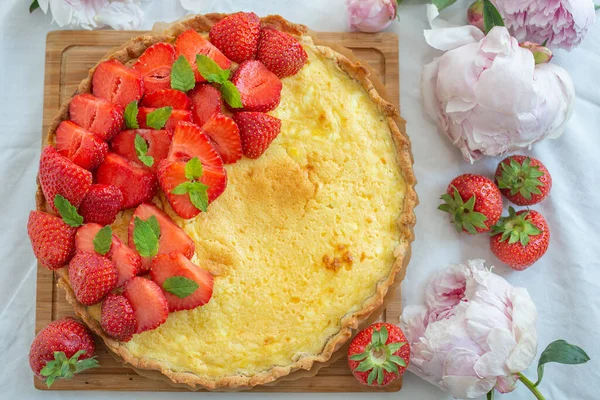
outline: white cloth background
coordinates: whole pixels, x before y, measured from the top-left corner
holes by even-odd
[[[408,132],[412,141],[420,204],[416,210],[418,220],[412,258],[403,287],[404,304],[421,303],[424,285],[433,271],[443,266],[470,258],[484,258],[515,286],[525,286],[538,306],[539,350],[558,337],[580,345],[591,355],[591,362],[582,366],[548,365],[541,388],[547,399],[595,399],[600,388],[598,333],[600,325],[600,264],[598,252],[600,240],[600,167],[600,99],[598,67],[600,63],[600,22],[594,26],[582,45],[571,53],[559,52],[553,61],[565,67],[572,74],[577,94],[574,114],[562,138],[537,145],[530,154],[541,159],[552,173],[554,185],[550,197],[542,204],[534,207],[545,215],[552,231],[550,247],[545,257],[533,267],[523,272],[513,272],[499,263],[489,250],[488,239],[484,236],[471,237],[457,234],[442,213],[436,210],[439,196],[453,177],[466,172],[492,174],[499,159],[488,159],[469,166],[421,111],[419,83],[421,65],[430,61],[437,53],[426,46],[422,32],[427,26],[424,2],[407,0],[399,6],[400,22],[395,22],[387,29],[398,34],[400,42],[400,78],[402,115],[408,122]],[[39,392],[34,389],[28,363],[28,349],[34,334],[35,302],[35,261],[26,232],[28,213],[34,206],[35,179],[40,151],[40,133],[42,121],[45,38],[48,31],[57,29],[42,12],[28,13],[29,0],[1,0],[0,12],[0,265],[0,399],[163,399],[168,395],[159,393]],[[346,10],[343,0],[264,1],[196,0],[200,12],[246,10],[262,15],[277,14],[320,31],[343,31],[347,29]],[[293,399],[398,398],[427,400],[451,397],[408,372],[402,392],[390,394],[291,394],[284,397]],[[177,0],[156,0],[144,5],[146,20],[142,28],[149,29],[155,21],[172,21],[186,14]],[[220,398],[277,399],[285,396],[278,394],[222,394]],[[457,23],[465,14],[468,2],[461,0],[442,15],[453,15]],[[526,388],[520,386],[514,393],[497,398],[514,399],[532,398]],[[169,398],[184,399],[197,398],[205,394],[168,394]],[[526,374],[535,377],[535,365]]]

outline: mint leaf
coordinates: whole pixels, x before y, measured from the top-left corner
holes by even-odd
[[[29,8],[29,12],[31,13],[40,7],[38,0],[33,0]]]
[[[134,230],[133,235],[135,246],[140,255],[144,257],[152,257],[158,254],[158,236],[152,222],[149,222],[152,217],[150,217],[148,221],[141,220],[139,217],[135,217],[134,222]]]
[[[502,17],[499,12],[490,0],[484,0],[483,12],[485,32],[487,34],[493,27],[498,26],[504,26],[504,23]]]
[[[542,381],[544,370],[544,364],[552,362],[563,364],[580,364],[585,363],[591,359],[589,357],[584,350],[577,346],[570,344],[564,340],[556,340],[548,345],[539,358],[537,371],[538,373],[538,379],[534,386],[538,386]]]
[[[140,134],[136,134],[134,142],[136,154],[139,160],[146,166],[151,167],[154,163],[154,158],[147,155],[148,150],[148,146],[146,141]]]
[[[187,181],[178,185],[173,189],[171,191],[172,194],[179,195],[183,195],[188,193],[191,185],[192,185],[192,182]]]
[[[126,107],[124,113],[124,117],[127,128],[132,129],[139,129],[139,125],[137,119],[139,110],[137,101],[131,101]]]
[[[201,163],[197,156],[192,158],[186,163],[185,170],[185,175],[188,180],[195,180],[201,177],[203,173],[203,168]]]
[[[172,67],[171,74],[171,88],[185,92],[191,90],[195,85],[195,79],[194,72],[190,64],[182,54],[175,62]]]
[[[203,212],[207,212],[208,202],[208,197],[207,192],[208,186],[201,184],[204,187],[201,189],[190,191],[189,194],[190,200],[195,207]]]
[[[110,251],[112,243],[112,228],[108,225],[100,229],[94,238],[93,241],[94,248],[97,253],[101,255],[106,255]]]
[[[228,79],[230,75],[230,71],[226,70],[227,71],[222,70],[220,66],[213,60],[209,57],[199,53],[196,57],[196,62],[198,70],[203,77],[209,82],[217,83],[221,84],[225,83]]]
[[[146,125],[154,129],[158,130],[163,128],[170,116],[172,111],[172,107],[168,106],[159,108],[152,112],[146,115]]]
[[[72,205],[66,198],[61,195],[57,194],[54,200],[54,205],[58,211],[64,222],[68,225],[72,227],[77,227],[83,225],[83,217],[78,213],[77,208]]]
[[[199,286],[194,280],[187,278],[183,276],[173,276],[165,280],[163,284],[163,289],[168,292],[173,294],[179,298],[184,298],[194,293]]]
[[[220,88],[221,93],[226,102],[233,108],[241,108],[243,107],[240,93],[237,87],[230,81],[225,81]]]
[[[441,11],[456,2],[456,0],[432,0],[432,3],[437,7],[438,11]]]
[[[157,238],[160,238],[161,234],[160,226],[155,216],[151,216],[147,221],[154,233]]]

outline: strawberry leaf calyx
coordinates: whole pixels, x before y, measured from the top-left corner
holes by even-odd
[[[384,372],[400,375],[398,367],[406,367],[407,365],[404,359],[396,354],[407,342],[395,342],[386,344],[389,336],[387,328],[384,325],[378,330],[373,329],[370,344],[366,346],[364,353],[358,353],[350,356],[350,360],[361,361],[354,371],[363,372],[370,372],[367,378],[367,382],[370,386],[376,381],[379,386],[384,382]]]
[[[501,218],[497,224],[492,227],[491,234],[492,236],[501,235],[500,242],[508,240],[508,244],[514,244],[518,242],[523,246],[527,246],[530,240],[530,237],[538,235],[543,232],[527,219],[529,212],[517,214],[513,207],[509,207],[509,215]]]
[[[230,107],[235,108],[242,108],[241,95],[238,89],[229,79],[231,75],[231,70],[228,69],[224,70],[213,60],[209,57],[202,54],[196,55],[196,62],[198,70],[202,77],[211,83],[216,83],[220,85],[219,89],[223,97]]]
[[[154,129],[160,130],[164,127],[167,121],[170,117],[172,112],[172,106],[167,106],[165,107],[159,108],[147,114],[146,119],[146,125]]]
[[[124,113],[124,118],[127,129],[139,129],[139,125],[137,119],[139,111],[138,105],[138,101],[131,101],[126,107]]]
[[[208,186],[198,181],[198,179],[202,176],[203,172],[202,164],[196,156],[187,162],[185,168],[185,175],[188,181],[181,183],[171,190],[171,193],[177,195],[183,195],[188,194],[191,203],[199,210],[203,212],[207,212],[208,202]]]
[[[477,234],[476,228],[487,229],[485,222],[488,218],[482,213],[474,211],[476,199],[475,195],[471,196],[465,203],[457,189],[457,188],[453,186],[453,196],[446,193],[441,196],[441,199],[445,202],[438,207],[439,210],[449,213],[451,215],[451,219],[457,231],[460,232],[464,230],[473,235]]]
[[[79,357],[85,353],[85,350],[80,350],[67,360],[65,353],[61,351],[54,352],[54,359],[47,362],[45,366],[41,369],[40,374],[45,378],[44,381],[49,388],[57,379],[69,379],[79,372],[89,369],[97,367],[99,364],[95,357],[79,360]]]
[[[168,292],[182,299],[194,293],[199,286],[194,280],[187,278],[183,276],[173,276],[165,280],[163,284],[163,289]]]
[[[184,92],[191,90],[195,85],[195,78],[193,70],[190,64],[182,54],[174,63],[172,67],[171,74],[170,78],[171,88]]]
[[[106,255],[110,251],[112,244],[112,228],[108,225],[100,229],[96,235],[93,240],[94,249],[98,254],[102,255]]]
[[[532,194],[541,194],[539,187],[545,185],[538,179],[545,174],[540,170],[539,166],[531,166],[531,159],[528,157],[523,160],[522,164],[511,158],[509,163],[503,162],[501,165],[501,174],[497,177],[498,187],[501,189],[509,189],[512,197],[518,193],[527,200],[530,200]]]
[[[147,155],[148,149],[148,145],[146,141],[140,134],[136,134],[134,141],[135,150],[138,158],[145,166],[150,167],[154,164],[154,157]]]
[[[70,203],[66,198],[61,195],[57,194],[54,199],[54,205],[58,211],[61,217],[66,224],[72,227],[80,227],[83,223],[83,217],[78,213],[77,208]]]
[[[134,230],[133,235],[135,247],[142,257],[154,257],[158,252],[159,245],[158,240],[160,237],[160,227],[155,216],[152,216],[146,221],[140,219],[139,217],[135,217],[134,222]]]

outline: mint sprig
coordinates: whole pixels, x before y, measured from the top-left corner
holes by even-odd
[[[137,119],[139,111],[138,106],[138,101],[131,101],[126,107],[124,113],[124,117],[126,125],[128,129],[139,129],[139,125]]]
[[[136,154],[138,158],[142,163],[148,167],[153,166],[154,162],[154,157],[147,155],[148,151],[148,145],[146,141],[140,134],[136,134],[135,138],[134,143]]]
[[[198,181],[198,179],[202,176],[203,172],[202,164],[198,158],[194,157],[187,162],[185,168],[185,174],[187,181],[180,184],[171,190],[171,193],[177,195],[183,195],[188,194],[191,203],[199,210],[205,212],[207,211],[208,203],[208,193],[207,195],[208,186]]]
[[[171,72],[171,88],[185,92],[191,90],[195,85],[195,79],[194,72],[190,64],[182,54],[175,62],[172,67]]]
[[[167,121],[170,117],[172,112],[172,107],[168,106],[159,108],[147,114],[146,119],[146,125],[154,129],[160,130],[164,127]]]
[[[59,194],[57,194],[54,199],[54,205],[58,211],[61,217],[66,224],[72,227],[80,227],[83,223],[83,217],[78,213],[77,208],[72,205],[66,198]]]
[[[196,57],[196,62],[198,70],[203,77],[210,83],[216,83],[220,85],[219,89],[225,100],[232,108],[242,108],[241,96],[236,86],[229,80],[231,75],[231,70],[228,69],[224,70],[213,60],[209,57],[199,53]]]
[[[158,254],[158,240],[160,236],[160,228],[155,216],[151,216],[148,220],[141,220],[137,215],[134,219],[134,230],[133,235],[135,246],[140,255],[144,257],[153,257]]]
[[[112,244],[112,228],[108,225],[100,229],[96,235],[93,240],[94,249],[98,254],[102,255],[106,255],[110,251]]]
[[[168,292],[173,294],[179,298],[184,298],[194,293],[199,287],[198,283],[193,280],[183,276],[173,276],[165,280],[163,284],[163,289]]]

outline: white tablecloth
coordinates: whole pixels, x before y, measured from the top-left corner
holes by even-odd
[[[499,263],[491,253],[486,236],[471,237],[457,234],[442,213],[436,210],[439,196],[453,177],[464,172],[492,174],[498,160],[490,159],[468,166],[421,110],[419,85],[420,67],[437,54],[424,43],[422,31],[426,26],[425,5],[420,2],[407,0],[400,6],[400,22],[393,23],[389,30],[397,33],[400,40],[400,78],[402,115],[408,122],[408,132],[412,140],[420,204],[416,211],[418,220],[412,258],[403,287],[404,304],[421,303],[423,287],[431,273],[439,267],[471,258],[484,258],[515,286],[525,286],[538,306],[539,350],[555,339],[562,338],[582,346],[593,360],[585,366],[548,365],[541,389],[549,399],[595,399],[600,389],[598,331],[600,324],[600,264],[597,251],[600,241],[600,170],[600,99],[598,67],[600,63],[600,23],[594,26],[582,45],[571,53],[559,52],[553,61],[565,67],[572,75],[577,93],[574,115],[561,139],[539,143],[531,153],[545,162],[552,174],[554,184],[550,198],[535,208],[546,216],[552,231],[551,245],[546,256],[533,267],[523,272],[513,272]],[[162,399],[167,395],[158,393],[42,392],[34,390],[28,362],[28,349],[34,334],[36,264],[26,232],[28,213],[34,206],[35,177],[40,150],[40,132],[42,120],[45,35],[56,28],[42,12],[28,13],[29,0],[2,0],[0,8],[0,194],[2,212],[0,216],[0,399],[133,399]],[[260,15],[278,14],[321,31],[343,31],[347,29],[344,0],[262,1],[205,0],[201,12],[251,10]],[[406,373],[403,391],[391,394],[339,394],[331,395],[297,394],[284,396],[299,399],[368,398],[445,399],[450,397],[414,375]],[[146,20],[142,28],[149,29],[155,21],[172,21],[185,15],[177,0],[157,0],[145,4]],[[532,397],[522,385],[504,399],[527,399]],[[468,3],[459,1],[446,14],[462,17]],[[283,395],[243,394],[245,398],[279,398]],[[170,394],[169,398],[196,398],[204,394]],[[242,394],[223,394],[221,398],[239,398]],[[526,374],[535,377],[535,365]]]

